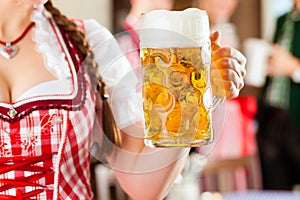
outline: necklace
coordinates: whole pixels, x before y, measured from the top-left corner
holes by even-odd
[[[26,28],[20,36],[16,39],[12,41],[5,42],[1,40],[0,39],[0,44],[3,46],[0,46],[0,55],[7,59],[10,59],[14,57],[18,52],[18,47],[14,45],[17,43],[24,38],[24,37],[28,32],[34,25],[34,22],[31,22]]]

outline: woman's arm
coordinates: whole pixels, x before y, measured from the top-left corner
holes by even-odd
[[[109,163],[114,170],[117,178],[119,182],[124,189],[133,199],[140,200],[159,200],[164,198],[167,194],[175,179],[181,171],[185,163],[186,158],[189,152],[190,148],[149,148],[144,145],[143,136],[143,113],[139,107],[131,102],[135,97],[135,85],[137,81],[134,76],[135,72],[130,67],[124,55],[117,46],[116,42],[107,31],[94,22],[90,21],[86,26],[88,30],[87,38],[97,58],[100,68],[100,72],[109,88],[111,105],[117,122],[122,131],[123,143],[120,149],[115,146],[115,153],[111,154],[108,158]],[[221,74],[221,82],[225,82],[229,86],[225,88],[227,97],[233,97],[237,96],[243,84],[243,78],[245,73],[244,68],[245,63],[244,57],[239,55],[236,50],[226,48],[224,49],[219,47],[213,50],[213,58],[216,62]],[[219,34],[214,34],[211,39],[213,46],[218,44]]]
[[[189,152],[190,148],[149,148],[144,145],[143,136],[143,129],[138,128],[137,124],[124,128],[122,132],[123,142],[122,149],[119,149],[115,162],[110,163],[115,172],[117,178],[120,184],[130,197],[136,200],[159,200],[164,198],[168,193],[176,178],[182,170]],[[132,133],[140,134],[140,136],[132,136]]]
[[[175,179],[182,170],[189,152],[190,148],[156,148],[156,149],[145,147],[143,140],[143,124],[136,124],[123,128],[123,144],[122,149],[119,149],[115,161],[117,162],[111,162],[111,165],[115,170],[119,182],[127,193],[134,199],[141,199],[145,200],[150,199],[163,199],[167,194]],[[240,90],[244,84],[243,79],[246,73],[245,69],[246,59],[241,53],[234,49],[230,48],[221,48],[218,43],[220,37],[219,33],[215,33],[210,36],[211,38],[213,49],[212,55],[215,65],[212,69],[212,74],[214,70],[218,70],[218,77],[223,84],[227,99],[238,96]],[[213,76],[213,74],[211,78],[217,78]]]

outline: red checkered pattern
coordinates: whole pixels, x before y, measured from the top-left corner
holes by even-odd
[[[11,197],[11,199],[25,199],[31,197],[35,199],[52,199],[54,195],[55,199],[92,199],[92,194],[90,188],[90,170],[89,172],[90,157],[89,153],[90,145],[89,141],[95,114],[95,96],[88,91],[84,107],[77,111],[69,111],[61,109],[37,110],[28,115],[17,122],[11,123],[0,120],[0,166],[0,199]]]
[[[0,199],[58,199],[69,200],[83,199],[87,200],[92,199],[92,193],[90,185],[90,138],[95,116],[95,94],[92,92],[89,80],[88,75],[81,70],[77,60],[78,56],[66,56],[69,63],[70,70],[77,73],[73,75],[73,82],[76,94],[64,95],[54,94],[49,96],[49,100],[43,96],[33,97],[30,99],[20,100],[15,108],[16,116],[10,116],[7,111],[12,109],[9,104],[4,103],[0,103]],[[62,48],[66,54],[66,48]],[[61,45],[65,42],[60,41]]]
[[[90,141],[89,141],[94,120],[95,112],[95,98],[88,92],[88,97],[85,104],[84,108],[79,111],[68,112],[67,133],[64,143],[65,143],[63,150],[60,162],[59,189],[58,193],[59,199],[68,199],[72,200],[77,199],[90,199],[92,196],[90,184]]]

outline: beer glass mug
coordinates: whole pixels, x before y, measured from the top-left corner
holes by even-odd
[[[143,72],[143,105],[145,121],[145,125],[144,140],[146,145],[152,147],[189,147],[198,146],[210,143],[213,139],[212,120],[212,111],[222,100],[221,98],[212,96],[212,90],[210,82],[210,68],[211,60],[210,33],[207,13],[203,10],[195,8],[189,8],[183,11],[178,11],[156,10],[142,14],[141,18],[139,34],[140,34],[140,53]]]

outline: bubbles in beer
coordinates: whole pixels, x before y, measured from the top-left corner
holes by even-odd
[[[203,102],[203,97],[207,91],[209,78],[207,67],[204,63],[209,63],[209,57],[205,58],[201,53],[206,50],[199,47],[193,47],[191,48],[144,48],[141,52],[144,80],[143,91],[145,123],[145,138],[147,139],[165,143],[172,143],[178,139],[178,143],[184,140],[189,141],[204,141],[210,138],[212,133],[211,129],[209,108]]]

